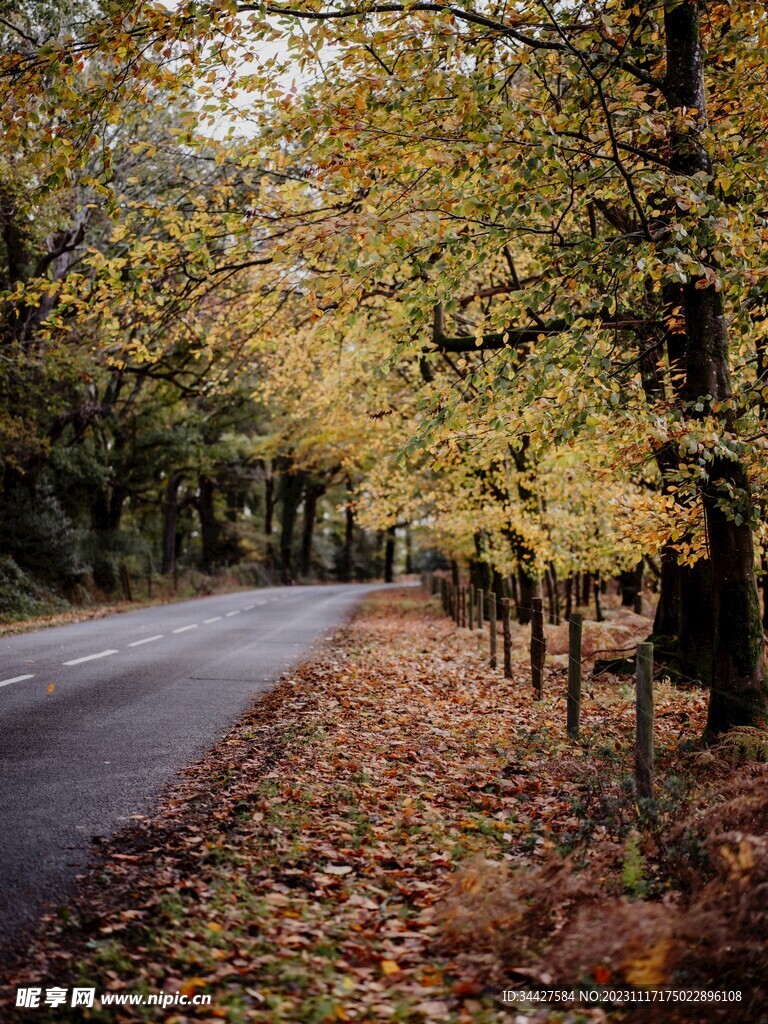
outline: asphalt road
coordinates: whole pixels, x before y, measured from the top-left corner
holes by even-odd
[[[0,639],[0,945],[8,949],[21,944],[26,930],[44,909],[64,903],[77,875],[86,866],[94,836],[106,836],[120,829],[132,814],[145,813],[160,790],[180,768],[195,760],[226,732],[258,693],[267,690],[280,674],[296,663],[325,631],[340,624],[359,599],[375,587],[366,585],[276,588],[206,598]]]

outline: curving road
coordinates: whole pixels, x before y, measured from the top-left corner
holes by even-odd
[[[0,639],[0,907],[0,945],[8,949],[21,944],[24,932],[45,907],[64,903],[76,876],[86,865],[93,837],[112,834],[133,814],[145,812],[160,789],[180,768],[197,758],[226,732],[254,698],[301,658],[325,631],[340,624],[359,599],[376,585],[338,585],[249,591],[150,608],[88,622]]]

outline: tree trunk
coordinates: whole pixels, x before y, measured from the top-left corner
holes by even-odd
[[[106,533],[119,529],[125,502],[129,493],[121,486],[116,484],[110,488],[96,493],[91,506],[91,517],[93,526],[96,531]]]
[[[745,522],[737,526],[717,503],[719,493],[710,490],[705,499],[712,563],[713,606],[715,625],[712,687],[708,712],[707,733],[715,736],[734,726],[758,726],[768,721],[768,688],[765,669],[764,638],[754,568],[754,551],[752,530]],[[720,469],[724,476],[726,471],[735,485],[745,490],[748,486],[743,467],[731,465]]]
[[[229,523],[235,524],[243,513],[246,500],[246,492],[241,488],[233,486],[227,489],[226,494],[226,518]]]
[[[638,596],[642,591],[643,567],[642,559],[633,569],[620,573],[619,579],[622,602],[623,607],[634,607]]]
[[[641,558],[636,568],[637,580],[637,589],[635,595],[633,606],[633,611],[637,614],[642,614],[643,610],[643,592],[644,570],[645,566],[644,559]]]
[[[708,480],[702,491],[711,562],[713,629],[713,676],[706,733],[711,737],[739,725],[761,725],[768,719],[768,699],[762,626],[754,567],[754,545],[750,519],[751,489],[742,463],[716,456],[710,464]],[[688,109],[688,121],[675,128],[670,136],[672,171],[691,176],[702,172],[711,176],[712,163],[700,140],[706,125],[706,101],[699,3],[666,4],[664,17],[667,65],[663,91],[671,110]],[[703,277],[689,280],[685,286],[686,362],[685,399],[706,408],[710,399],[723,403],[731,396],[727,331],[721,294]]]
[[[497,605],[506,597],[504,579],[503,575],[498,570],[494,569],[492,573],[491,588],[496,597]]]
[[[413,572],[413,561],[412,540],[412,536],[410,523],[407,523],[405,527],[405,543],[406,547],[405,570],[406,575],[411,575]]]
[[[492,568],[486,560],[482,560],[475,563],[476,577],[476,581],[475,586],[479,589],[485,591],[490,589],[492,577]]]
[[[560,609],[558,583],[557,576],[554,564],[550,563],[547,567],[546,574],[546,582],[549,610],[549,623],[553,625],[558,625],[560,621]]]
[[[352,578],[353,555],[354,525],[354,515],[351,497],[352,489],[351,481],[347,480],[347,500],[345,510],[345,526],[344,541],[341,561],[340,566],[340,579],[344,581],[348,581]]]
[[[619,576],[619,592],[621,596],[621,603],[622,607],[633,607],[636,593],[635,579],[635,575],[634,571],[622,571]]]
[[[201,531],[202,563],[205,573],[211,573],[219,558],[221,528],[215,517],[214,502],[214,484],[208,476],[201,476],[199,480],[198,511]]]
[[[602,590],[601,585],[600,574],[596,574],[593,579],[593,586],[596,621],[599,623],[604,621],[601,604],[601,596]]]
[[[680,567],[677,562],[676,552],[671,547],[664,547],[661,553],[659,599],[656,608],[652,632],[648,640],[654,644],[654,656],[657,661],[665,661],[673,656],[677,648],[680,617]]]
[[[582,573],[581,584],[581,605],[585,607],[589,605],[592,592],[592,578],[590,573],[586,571]]]
[[[306,577],[310,575],[313,538],[317,514],[317,507],[319,499],[325,491],[325,485],[318,483],[308,483],[305,494],[304,503],[304,512],[300,566],[300,575]]]
[[[460,584],[460,572],[459,568],[458,563],[455,559],[451,559],[451,574],[452,582],[455,588],[458,588]]]
[[[392,583],[394,580],[394,567],[396,539],[395,527],[393,526],[386,531],[385,556],[384,577],[385,583]]]
[[[299,506],[301,502],[305,481],[305,474],[300,471],[287,470],[281,477],[281,503],[280,570],[282,584],[290,585],[294,582],[293,571],[293,541]]]
[[[673,678],[677,677],[684,682],[698,682],[708,687],[713,683],[713,595],[711,565],[708,559],[701,559],[692,566],[678,566],[679,590],[677,645],[668,667]]]
[[[519,601],[516,608],[517,614],[517,622],[523,626],[531,622],[532,614],[532,600],[537,597],[539,592],[539,584],[538,580],[521,567],[518,570],[518,579]]]
[[[161,572],[165,575],[173,572],[176,562],[178,511],[178,491],[182,478],[181,474],[172,471],[168,478],[163,509],[163,539]]]
[[[275,556],[273,540],[275,500],[274,477],[271,464],[264,462],[264,529],[266,540],[266,556],[267,564],[270,569],[274,568]]]
[[[487,538],[485,531],[475,531],[473,539],[475,548],[476,558],[470,564],[470,582],[478,589],[485,591],[489,589],[491,584],[491,569],[488,561]]]

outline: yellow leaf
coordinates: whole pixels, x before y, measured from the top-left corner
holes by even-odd
[[[755,866],[754,848],[748,840],[742,839],[738,847],[738,851],[734,853],[728,846],[723,845],[720,849],[720,854],[729,867],[729,874],[733,878],[749,877]]]
[[[640,987],[657,987],[667,982],[667,971],[666,967],[669,954],[672,948],[672,940],[666,935],[646,949],[631,961],[625,965],[623,972],[626,979],[630,984]]]
[[[394,975],[400,971],[399,965],[394,960],[381,960],[381,971],[386,976]]]
[[[47,689],[49,693],[53,693],[55,689],[55,684],[51,683],[52,684],[49,684]]]

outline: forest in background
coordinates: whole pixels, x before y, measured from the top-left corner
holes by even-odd
[[[765,579],[766,381],[766,14],[762,4],[586,0],[580,3],[251,4],[36,3],[0,5],[2,53],[0,431],[3,465],[0,523],[4,602],[32,605],[40,583],[71,600],[116,589],[125,561],[172,575],[177,560],[206,572],[242,563],[251,579],[359,578],[388,573],[396,533],[469,569],[478,585],[509,589],[525,622],[533,596],[623,574],[626,592],[636,591],[642,566],[655,567],[660,592],[652,638],[670,672],[711,687],[709,733],[765,722],[768,704],[758,573]],[[432,568],[438,556],[430,554],[408,567]]]
[[[355,518],[357,492],[369,466],[363,390],[352,378],[347,422],[311,425],[315,409],[302,410],[302,395],[315,379],[318,367],[297,357],[282,365],[278,336],[260,332],[289,300],[295,307],[278,323],[285,332],[302,331],[301,293],[265,270],[272,258],[257,256],[241,205],[262,177],[242,166],[243,145],[219,142],[200,130],[195,87],[175,81],[164,88],[150,82],[147,97],[126,96],[109,116],[104,145],[85,159],[77,182],[50,176],[60,153],[74,151],[65,134],[79,127],[49,110],[22,111],[11,98],[6,111],[12,122],[24,121],[24,135],[2,152],[2,232],[3,362],[0,379],[3,480],[0,498],[0,613],[6,620],[126,594],[125,571],[140,591],[159,573],[178,583],[180,573],[204,591],[218,572],[244,585],[393,577],[396,526],[402,535],[399,569],[411,572],[411,535],[406,522],[366,531]],[[71,40],[102,12],[87,5],[31,4],[6,10],[2,32],[6,63],[19,41]],[[103,58],[95,54],[79,83],[86,93],[106,72]],[[417,566],[440,564],[429,553]],[[43,74],[40,89],[55,84]]]

